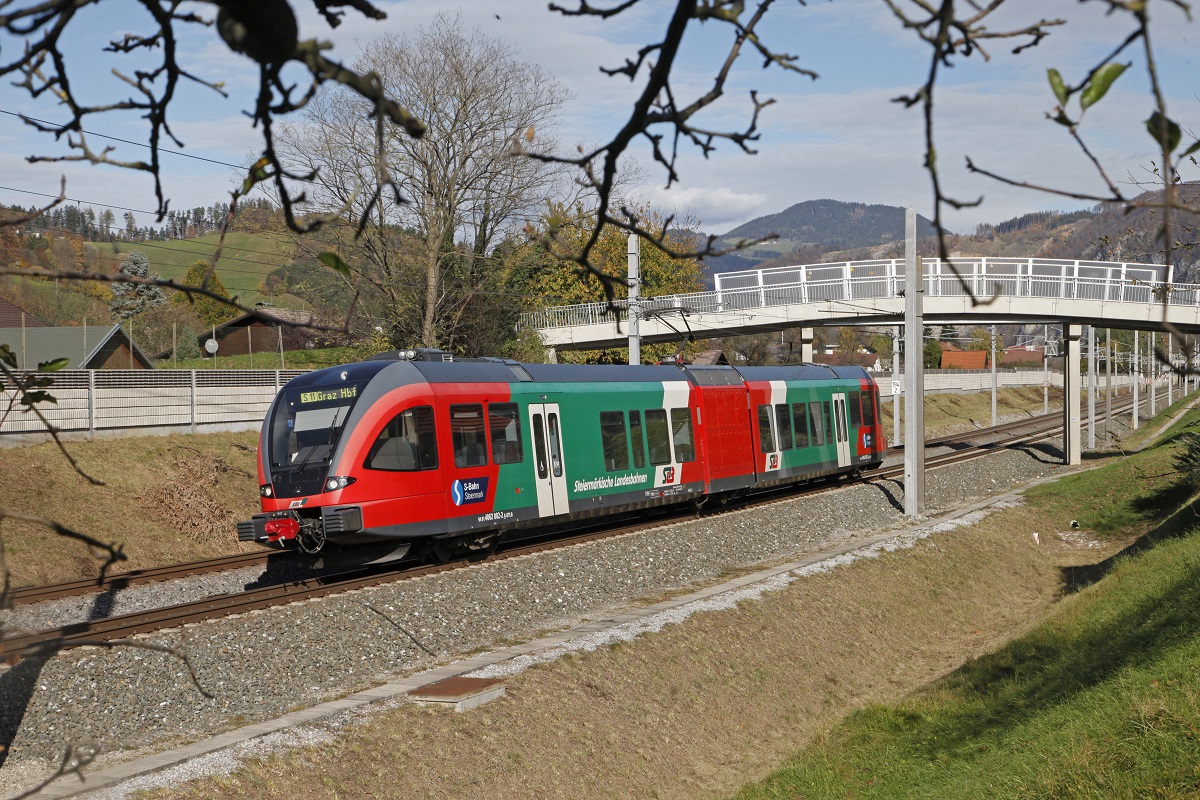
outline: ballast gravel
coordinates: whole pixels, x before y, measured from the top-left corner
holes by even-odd
[[[53,771],[68,746],[80,750],[124,751],[127,756],[191,741],[366,688],[478,649],[577,624],[652,597],[711,582],[733,571],[766,561],[808,553],[880,528],[904,526],[902,484],[896,480],[878,480],[754,509],[714,515],[641,533],[303,602],[141,637],[185,652],[208,699],[190,679],[187,665],[171,654],[128,647],[77,649],[0,668],[0,741],[12,742],[0,770],[0,796],[10,797]],[[930,471],[925,479],[928,511],[952,508],[1063,469],[1056,444],[1043,443]],[[240,571],[139,588],[137,604],[163,605],[240,588],[257,577]],[[32,610],[34,627],[62,610]]]

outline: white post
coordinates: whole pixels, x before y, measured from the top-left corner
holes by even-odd
[[[923,313],[922,294],[924,290],[922,277],[922,264],[916,253],[916,217],[914,208],[906,208],[905,355],[905,488],[904,512],[906,516],[918,516],[924,511],[924,492],[925,474],[923,408]]]
[[[1044,414],[1048,416],[1049,410],[1048,398],[1049,394],[1048,344],[1048,325],[1044,325],[1043,352],[1044,375],[1043,382],[1043,388]]]
[[[998,424],[997,411],[997,379],[996,356],[996,326],[992,325],[989,329],[990,333],[991,388],[991,426],[995,428]]]
[[[1063,407],[1064,429],[1064,463],[1069,466],[1081,464],[1080,439],[1079,393],[1081,384],[1080,377],[1080,326],[1064,323],[1062,341],[1064,364]]]
[[[627,260],[628,268],[627,278],[628,290],[628,364],[633,365],[640,365],[640,359],[640,238],[634,234],[630,234],[628,238]]]
[[[1156,380],[1158,372],[1155,354],[1156,338],[1156,332],[1152,331],[1149,336],[1147,362],[1147,371],[1149,378],[1150,406],[1149,411],[1151,417],[1156,416]]]
[[[1106,327],[1106,395],[1105,418],[1105,431],[1106,439],[1110,434],[1111,419],[1112,407],[1112,359],[1113,355],[1111,337],[1111,329]]]
[[[894,430],[893,444],[898,445],[902,442],[901,435],[901,400],[902,392],[897,390],[902,386],[900,375],[901,327],[896,325],[893,332],[892,377],[893,391],[892,395],[893,405],[893,426]]]
[[[1133,342],[1130,369],[1130,378],[1132,385],[1133,408],[1132,417],[1132,430],[1137,430],[1139,426],[1139,391],[1140,369],[1138,368],[1139,354],[1139,331],[1133,330]]]

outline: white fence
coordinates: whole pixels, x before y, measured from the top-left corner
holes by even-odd
[[[203,432],[258,429],[279,388],[304,371],[290,370],[153,370],[73,370],[53,373],[54,383],[47,390],[58,402],[38,404],[39,411],[57,430],[71,438],[111,435],[142,435],[159,432]],[[15,406],[0,425],[0,446],[22,444],[45,439],[44,427],[38,417]],[[7,409],[15,393],[0,391],[0,413]]]

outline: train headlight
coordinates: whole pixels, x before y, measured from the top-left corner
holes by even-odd
[[[264,498],[269,498],[273,496],[273,492],[271,484],[260,485],[260,495]]]
[[[354,482],[356,479],[352,477],[336,476],[327,478],[325,485],[325,491],[333,491],[344,488]]]

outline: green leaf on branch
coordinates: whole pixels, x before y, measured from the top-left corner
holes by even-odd
[[[350,267],[344,262],[342,258],[335,253],[331,252],[323,252],[318,257],[320,262],[333,269],[348,279],[352,277]]]
[[[1200,139],[1197,139],[1193,144],[1188,147],[1188,149],[1183,152],[1182,156],[1187,157],[1200,150]]]
[[[1055,122],[1064,126],[1069,127],[1073,126],[1076,123],[1066,116],[1065,112],[1059,109],[1058,115],[1050,118]]]
[[[38,363],[37,372],[56,372],[69,366],[70,360],[64,357],[55,359],[51,361]]]
[[[47,392],[38,390],[39,391],[28,391],[24,393],[20,399],[20,404],[31,407],[37,403],[46,402],[53,403],[57,402],[55,398]]]
[[[1103,98],[1117,78],[1126,70],[1129,65],[1109,62],[1103,65],[1096,70],[1084,87],[1080,99],[1082,109],[1086,109]]]
[[[1053,92],[1060,106],[1065,107],[1067,103],[1068,99],[1067,89],[1060,73],[1057,69],[1051,68],[1048,71],[1049,82]]]
[[[1173,152],[1178,146],[1181,140],[1182,134],[1180,126],[1169,118],[1162,115],[1159,111],[1155,110],[1146,122],[1146,128],[1156,142],[1161,142],[1164,131],[1166,137],[1167,153]],[[1192,152],[1196,149],[1198,143],[1192,146],[1185,155]]]

